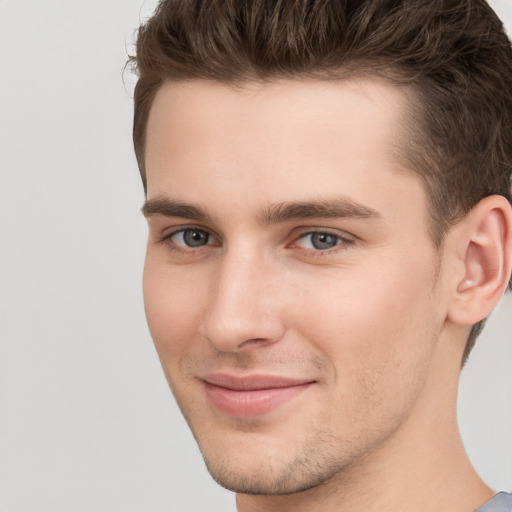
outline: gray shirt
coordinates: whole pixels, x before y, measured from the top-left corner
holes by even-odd
[[[512,512],[512,495],[504,492],[500,492],[489,501],[481,507],[474,512]]]

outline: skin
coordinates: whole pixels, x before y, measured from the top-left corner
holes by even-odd
[[[472,250],[476,279],[467,279],[467,242],[480,217],[454,227],[441,250],[435,249],[429,236],[427,202],[420,178],[400,163],[395,150],[407,112],[407,92],[383,81],[353,79],[335,83],[299,81],[249,84],[237,89],[211,82],[166,83],[157,93],[148,122],[146,157],[148,188],[146,208],[149,232],[144,278],[145,306],[150,329],[169,385],[200,447],[211,474],[220,484],[237,492],[238,511],[394,511],[398,510],[470,512],[494,494],[475,474],[462,447],[456,423],[456,399],[461,357],[471,324],[484,308],[474,312],[460,296],[482,276],[479,245]],[[216,371],[240,377],[263,374],[309,381],[307,388],[270,412],[248,417],[225,414],[212,405],[205,391],[204,377]],[[185,229],[195,229],[208,243],[191,248],[184,237]],[[312,232],[326,233],[332,248],[319,249]],[[300,204],[293,211],[285,206]]]

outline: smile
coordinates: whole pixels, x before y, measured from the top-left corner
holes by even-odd
[[[222,374],[214,374],[204,377],[203,382],[206,396],[210,403],[219,411],[229,416],[242,417],[252,417],[261,415],[271,412],[311,387],[315,382],[310,380],[298,379],[291,379],[282,377],[259,375],[248,376],[243,378]]]

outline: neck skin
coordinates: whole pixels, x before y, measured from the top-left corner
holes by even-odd
[[[397,431],[356,466],[349,468],[321,487],[317,487],[304,492],[281,496],[256,496],[237,494],[237,512],[309,512],[321,510],[325,512],[391,512],[411,510],[418,512],[438,512],[443,509],[452,512],[472,512],[491,498],[495,494],[480,478],[472,466],[464,449],[457,425],[456,406],[461,348],[454,341],[461,333],[445,333],[434,355],[429,376],[412,412]]]

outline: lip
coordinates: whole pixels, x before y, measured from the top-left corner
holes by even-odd
[[[212,405],[221,412],[227,415],[237,417],[253,417],[266,414],[278,408],[306,390],[314,384],[313,380],[270,375],[259,375],[237,376],[226,374],[210,374],[202,378],[206,396]]]

